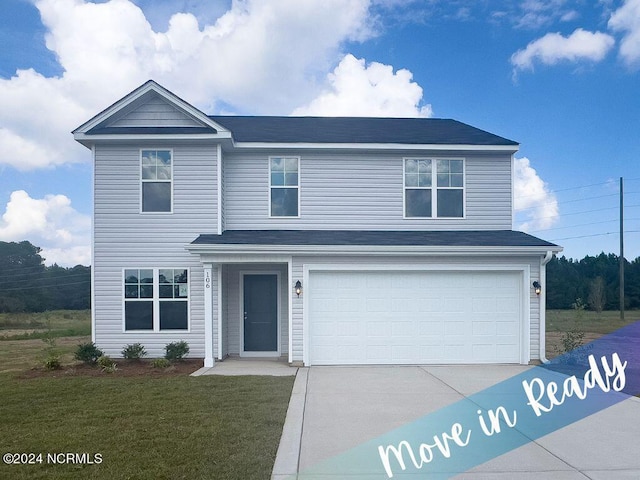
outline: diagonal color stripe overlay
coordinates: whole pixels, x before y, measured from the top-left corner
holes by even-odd
[[[533,368],[401,427],[299,473],[297,478],[303,480],[346,478],[353,480],[416,479],[447,479],[620,402],[632,395],[640,394],[640,320],[553,360],[547,364]]]

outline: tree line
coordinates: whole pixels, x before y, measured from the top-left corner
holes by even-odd
[[[568,259],[563,256],[558,258],[554,257],[547,265],[547,283],[546,281],[547,309],[569,309],[579,298],[589,309],[597,311],[619,309],[619,294],[620,290],[619,273],[619,257],[614,254],[601,253],[597,256],[587,256],[580,260]],[[630,262],[625,259],[624,265],[625,301],[625,309],[640,309],[640,257]]]
[[[90,308],[91,268],[80,265],[70,268],[61,267],[57,265],[45,266],[41,254],[41,249],[27,241],[21,242],[0,242],[0,313],[17,312],[37,312],[62,309],[77,310]]]
[[[13,312],[36,312],[63,309],[73,310],[90,308],[91,267],[79,265],[71,268],[64,268],[57,265],[45,267],[40,248],[27,241],[19,242],[0,242],[0,313]],[[587,256],[580,260],[554,257],[547,265],[547,309],[570,309],[578,298],[592,310],[617,310],[619,306],[619,263],[617,255],[601,253],[597,256]],[[640,309],[640,257],[630,262],[625,260],[625,309]]]

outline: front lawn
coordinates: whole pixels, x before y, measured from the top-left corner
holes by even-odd
[[[163,378],[87,377],[15,379],[5,374],[0,376],[0,430],[2,434],[2,453],[44,453],[43,464],[0,466],[0,478],[28,479],[268,479],[272,469],[294,377],[167,377]],[[46,453],[76,453],[101,454],[102,464],[74,465],[47,464]]]
[[[125,365],[113,374],[93,372],[89,376],[84,368],[47,372],[41,368],[47,343],[32,337],[24,337],[21,328],[42,332],[40,318],[25,318],[18,323],[13,316],[0,318],[5,330],[13,330],[0,343],[0,453],[33,453],[35,464],[19,465],[0,464],[0,479],[110,479],[269,479],[272,470],[293,383],[294,377],[241,376],[237,377],[209,376],[191,377],[174,368],[129,376],[125,375]],[[78,344],[90,340],[85,336],[56,337],[56,346],[66,367],[73,363],[72,352]],[[53,330],[57,330],[68,320],[86,324],[88,319],[65,318],[63,314],[55,317]],[[70,463],[77,458],[83,464]],[[69,452],[77,457],[66,457]]]

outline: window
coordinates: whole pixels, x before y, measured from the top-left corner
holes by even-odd
[[[274,217],[297,217],[299,213],[299,158],[295,157],[270,157],[270,215]]]
[[[139,270],[125,270],[125,330],[153,330],[153,270]]]
[[[141,180],[142,212],[172,212],[172,150],[141,150]]]
[[[153,331],[176,330],[188,330],[189,292],[188,269],[125,269],[124,274],[124,310],[125,330],[146,330]]]
[[[404,173],[405,217],[450,218],[460,218],[464,216],[464,161],[460,159],[441,159],[407,158],[404,162]]]

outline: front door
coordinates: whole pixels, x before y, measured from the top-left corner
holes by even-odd
[[[278,352],[277,288],[278,284],[277,274],[243,274],[243,324],[244,352]]]

